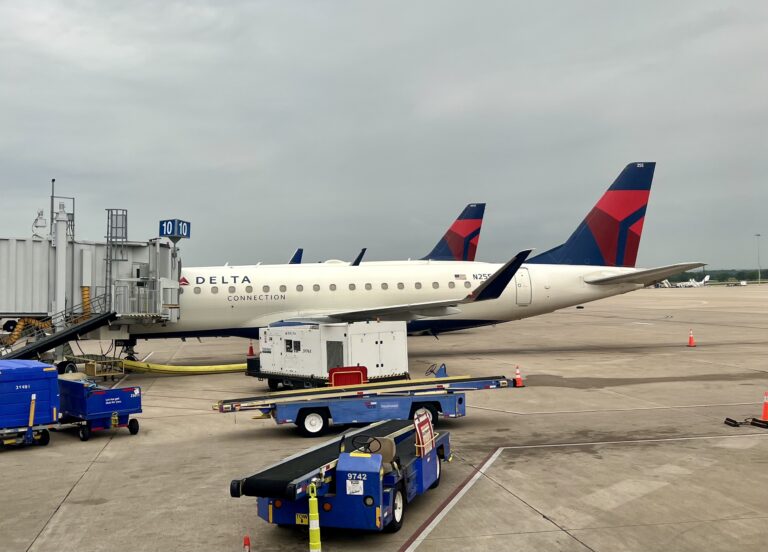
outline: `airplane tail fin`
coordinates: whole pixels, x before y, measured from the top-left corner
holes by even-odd
[[[565,264],[634,267],[641,237],[646,209],[655,168],[655,162],[629,163],[565,243],[529,259],[527,263],[546,264]]]
[[[479,240],[485,207],[485,203],[468,204],[429,254],[422,258],[422,260],[469,261],[474,261]]]

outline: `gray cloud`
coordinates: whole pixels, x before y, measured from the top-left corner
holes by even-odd
[[[370,260],[424,255],[466,202],[489,202],[478,258],[503,262],[522,247],[548,248],[564,240],[628,161],[656,160],[658,166],[638,261],[645,266],[699,259],[716,267],[755,266],[754,232],[768,233],[764,213],[768,195],[762,164],[768,142],[768,71],[768,5],[754,2],[648,2],[631,5],[600,2],[429,2],[414,3],[288,2],[64,2],[0,4],[0,187],[3,199],[0,235],[27,236],[37,207],[47,208],[50,178],[56,177],[59,194],[77,197],[78,234],[94,240],[104,235],[105,207],[128,208],[131,239],[152,238],[160,218],[181,217],[193,222],[193,239],[182,245],[185,265],[286,261],[295,246],[305,246],[308,259],[352,258],[360,247],[368,246]]]

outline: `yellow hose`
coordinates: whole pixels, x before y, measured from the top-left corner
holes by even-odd
[[[246,368],[246,363],[205,366],[183,366],[155,364],[133,361],[123,360],[123,367],[134,372],[161,374],[189,375],[226,373],[243,372]]]

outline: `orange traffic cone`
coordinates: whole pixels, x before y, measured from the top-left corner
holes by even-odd
[[[250,538],[247,534],[243,539],[243,551],[246,552],[251,552],[251,545]]]
[[[696,347],[696,344],[694,338],[692,328],[689,332],[688,347]]]
[[[766,391],[764,395],[764,400],[762,413],[761,420],[767,423],[768,423],[768,391]]]
[[[252,340],[249,340],[249,345],[247,355],[247,357],[251,357],[255,356]]]
[[[521,374],[519,367],[520,366],[516,366],[514,382],[514,386],[517,387],[524,387],[524,383]]]

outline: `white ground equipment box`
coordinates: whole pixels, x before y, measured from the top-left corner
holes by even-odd
[[[321,385],[328,381],[330,369],[338,367],[366,366],[369,381],[404,378],[408,377],[407,338],[405,322],[360,322],[352,323],[299,325],[268,327],[260,330],[259,338],[261,352],[257,370],[249,369],[249,374],[269,381],[270,387],[276,389],[278,384],[298,386]]]

